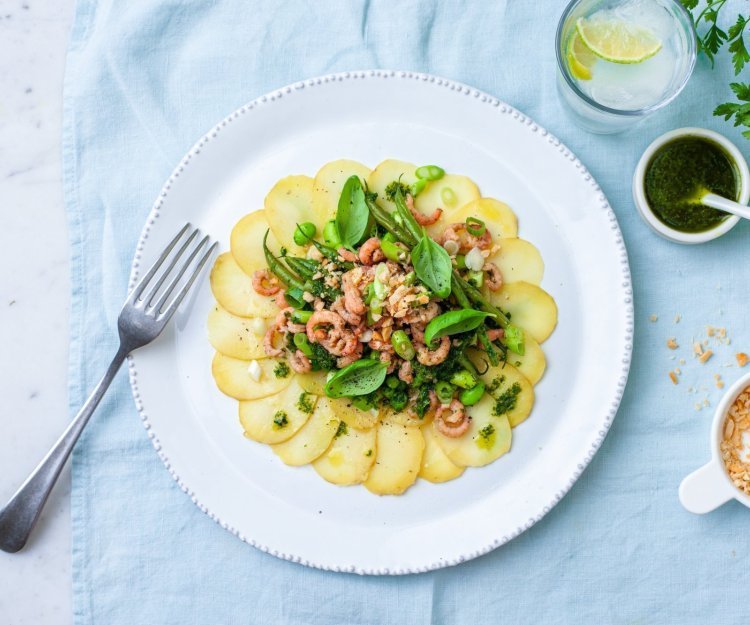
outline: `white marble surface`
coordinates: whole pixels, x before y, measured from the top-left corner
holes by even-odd
[[[0,363],[0,395],[3,399],[2,421],[3,435],[0,439],[0,499],[4,503],[53,442],[68,420],[66,383],[67,365],[69,290],[67,236],[61,189],[60,141],[63,75],[68,33],[74,6],[73,0],[0,0],[0,212],[3,226],[0,230]],[[0,552],[0,625],[46,624],[65,625],[72,622],[70,564],[69,473],[66,469],[25,551],[12,555]]]

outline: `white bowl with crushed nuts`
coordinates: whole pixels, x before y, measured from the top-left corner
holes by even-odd
[[[711,435],[712,460],[686,477],[682,482],[679,489],[679,497],[682,504],[688,511],[698,514],[703,514],[714,510],[733,498],[750,508],[750,372],[736,381],[728,390],[717,407],[712,424]]]

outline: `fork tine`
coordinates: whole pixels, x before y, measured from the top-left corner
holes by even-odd
[[[200,241],[184,261],[174,277],[170,281],[154,305],[153,309],[158,313],[167,301],[193,261],[209,241],[209,236],[205,235]],[[151,302],[157,297],[154,295],[149,302],[149,306],[152,306]]]
[[[204,266],[218,245],[218,242],[214,242],[202,256],[192,274],[184,286],[180,290],[172,301],[162,314],[163,321],[168,321],[177,309],[187,293],[188,293],[194,282],[201,272]]]
[[[161,274],[154,285],[145,290],[141,299],[145,302],[146,306],[150,306],[153,301],[157,296],[158,291],[166,280],[176,267],[178,262],[182,256],[191,245],[198,234],[198,229],[195,229],[179,249],[169,263],[166,269]]]
[[[189,228],[193,226],[188,222],[185,225],[174,238],[166,247],[158,259],[136,285],[131,292],[130,299],[134,300],[138,298],[169,255],[178,242]]]

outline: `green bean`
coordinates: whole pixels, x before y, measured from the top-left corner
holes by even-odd
[[[472,271],[468,273],[467,279],[468,283],[478,288],[482,288],[484,281],[484,271]]]
[[[333,248],[338,249],[342,244],[336,225],[334,220],[329,220],[325,225],[323,229],[323,238],[326,244]]]
[[[456,264],[458,269],[466,269],[465,256],[466,255],[459,254],[455,256],[456,260]]]
[[[485,390],[485,384],[481,381],[471,388],[462,390],[459,394],[459,401],[465,406],[472,406],[479,402],[484,394]]]
[[[501,327],[505,328],[510,325],[510,321],[504,313],[498,308],[493,305],[484,297],[480,291],[464,280],[456,270],[454,270],[454,276],[458,283],[462,288],[468,298],[479,306],[483,310],[496,315],[495,319]]]
[[[397,355],[406,360],[412,360],[416,354],[413,344],[406,332],[402,330],[397,330],[391,334],[391,342]]]
[[[450,381],[453,385],[466,389],[474,387],[478,381],[469,370],[463,369],[452,374]]]
[[[300,289],[304,289],[303,283],[288,269],[284,266],[282,262],[273,255],[267,245],[267,238],[269,230],[267,230],[264,236],[263,243],[263,249],[265,258],[269,268],[283,283],[290,287],[296,287]]]
[[[496,367],[499,363],[499,359],[495,348],[487,335],[486,326],[483,325],[479,327],[477,335],[482,346],[487,354],[491,364]]]
[[[454,387],[450,383],[443,381],[439,381],[435,383],[435,392],[437,396],[441,403],[450,403],[453,398],[454,391]]]
[[[404,258],[406,253],[405,250],[401,248],[396,240],[396,236],[389,232],[381,240],[381,249],[386,258],[395,262],[399,262]]]
[[[319,264],[312,260],[299,258],[291,256],[285,257],[286,262],[293,271],[301,277],[305,279],[311,279],[313,275],[319,270]]]
[[[291,315],[292,320],[296,323],[307,323],[312,315],[314,311],[306,310],[294,310]]]
[[[301,309],[308,304],[303,298],[304,290],[297,287],[289,287],[284,294],[284,298],[290,306],[296,309]]]
[[[315,225],[311,222],[304,222],[301,224],[297,224],[293,237],[295,243],[300,246],[306,245],[315,235],[317,230]]]
[[[388,232],[394,235],[396,238],[410,247],[416,244],[416,240],[407,233],[402,226],[397,223],[395,219],[398,215],[392,215],[376,203],[368,200],[367,205],[376,222]]]
[[[417,179],[410,187],[411,196],[416,197],[423,191],[426,186],[428,181],[425,179]]]
[[[463,289],[454,275],[452,278],[452,292],[458,304],[463,308],[472,308],[471,304],[466,295]]]
[[[373,283],[369,283],[366,289],[363,300],[365,304],[369,305],[375,296],[374,285]]]
[[[438,166],[434,165],[426,165],[416,168],[415,174],[417,178],[432,181],[441,179],[445,174],[444,169]]]
[[[408,208],[400,188],[398,188],[394,197],[396,208],[404,223],[404,225],[407,231],[417,241],[421,240],[422,236],[422,229],[417,222],[414,216]]]
[[[293,335],[293,341],[296,347],[304,354],[309,357],[313,357],[313,351],[309,343],[308,337],[304,332],[300,332]]]

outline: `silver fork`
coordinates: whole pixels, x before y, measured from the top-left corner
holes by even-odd
[[[13,554],[23,548],[59,475],[88,421],[129,353],[153,341],[162,331],[190,289],[217,245],[213,243],[208,249],[209,237],[205,236],[196,244],[198,231],[188,223],[167,246],[159,258],[129,294],[118,318],[119,347],[105,374],[70,424],[41,462],[0,512],[0,549]],[[171,254],[181,241],[176,253]],[[169,260],[165,270],[161,268]]]

